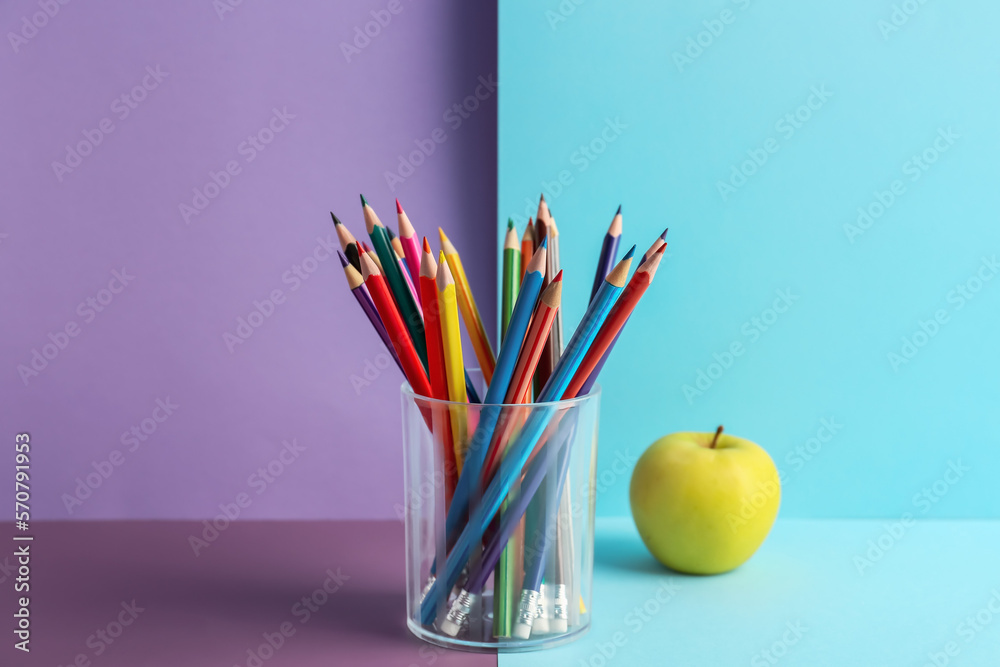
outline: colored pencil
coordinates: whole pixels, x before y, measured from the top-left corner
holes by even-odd
[[[453,544],[445,563],[444,571],[440,572],[428,589],[421,604],[421,622],[427,626],[433,622],[442,599],[453,587],[471,552],[472,547],[480,542],[489,523],[500,506],[556,411],[552,405],[536,406],[515,440],[508,446],[505,464],[487,487],[460,534],[455,538],[446,534],[446,544]],[[581,321],[538,398],[538,403],[547,403],[561,399],[568,384],[617,297],[623,290],[634,251],[634,246],[610,273],[595,298],[589,305]],[[522,591],[522,601],[529,596],[530,591]]]
[[[403,257],[401,249],[396,250],[396,246],[399,242],[398,238],[394,240],[393,248],[397,253],[397,262],[400,273],[403,277],[407,287],[413,297],[416,307],[416,311],[423,320],[423,315],[422,308],[420,304],[419,291],[416,287],[408,269],[405,263],[405,258]]]
[[[337,217],[333,212],[330,212],[342,250],[349,261],[359,273],[361,269],[359,255],[359,245],[356,239],[346,226]]]
[[[523,275],[534,251],[535,245],[535,234],[532,219],[529,217],[525,230],[521,239],[520,279],[523,279]]]
[[[592,300],[603,281],[615,263],[617,250],[622,232],[622,223],[621,206],[619,205],[603,241],[590,297]]]
[[[549,249],[548,260],[548,275],[553,276],[561,272],[561,264],[559,242],[559,231],[554,219],[550,213],[548,224]],[[562,315],[561,310],[556,312],[556,318],[553,324],[548,345],[553,369],[563,351],[563,336]]]
[[[495,366],[496,360],[479,311],[474,298],[459,255],[457,250],[439,226],[441,247],[455,281],[459,307],[476,356],[487,385],[491,380]]]
[[[493,378],[489,384],[479,416],[479,423],[470,441],[453,500],[446,519],[447,532],[453,533],[465,518],[473,491],[477,488],[486,456],[500,412],[498,405],[503,401],[514,373],[520,349],[529,325],[542,284],[546,260],[546,249],[544,244],[534,256],[522,283],[511,320],[510,335],[502,346]]]
[[[398,307],[400,316],[405,324],[413,345],[421,362],[426,366],[426,349],[423,319],[410,286],[406,283],[396,254],[390,243],[387,231],[372,208],[362,194],[361,201],[367,230],[376,253],[381,261],[381,270],[385,275],[385,279]]]
[[[382,265],[380,260],[375,252],[367,243],[362,241],[360,244],[362,253],[368,256],[373,260],[380,271],[383,271]],[[359,263],[360,261],[360,255],[359,257]]]
[[[410,338],[406,328],[388,290],[385,279],[373,261],[366,254],[362,259],[362,276],[403,368],[405,376],[416,394],[430,397],[432,393],[428,377]]]
[[[460,328],[455,284],[450,270],[442,254],[438,263],[436,279],[438,292],[438,316],[440,324],[449,397],[450,401],[463,403],[467,400]],[[457,406],[450,406],[451,420],[451,429],[456,469],[459,475],[459,485],[464,461],[467,436],[467,418],[464,408]],[[455,498],[453,497],[451,507],[455,507]]]
[[[509,220],[503,250],[501,325],[501,344],[505,338],[510,318],[513,311],[514,303],[523,277],[520,267],[521,255],[518,238],[514,225],[513,220]]]
[[[591,372],[590,375],[579,390],[579,394],[587,394],[592,388],[611,353],[621,333],[621,328],[615,335],[611,342]],[[665,240],[668,232],[668,227],[654,242],[650,248],[643,256],[639,263],[640,268],[655,254],[662,248],[666,246]]]
[[[396,199],[397,218],[399,231],[398,238],[402,248],[410,275],[415,279],[421,271],[422,254],[415,230],[409,220],[398,199]],[[422,306],[422,294],[419,289],[416,294],[418,305]]]
[[[438,289],[436,278],[438,268],[426,238],[424,238],[421,262],[418,274],[422,301],[424,308],[429,377],[433,398],[441,400],[449,400],[446,362],[439,314]],[[446,505],[450,505],[457,480],[458,471],[454,454],[454,447],[450,434],[450,418],[447,410],[435,409],[434,414],[434,432],[442,446],[446,486],[445,491]]]
[[[353,266],[342,251],[338,251],[338,256],[343,266],[349,287],[352,293],[380,337],[398,367],[403,371],[402,366],[379,314],[369,293],[365,287],[363,277]]]

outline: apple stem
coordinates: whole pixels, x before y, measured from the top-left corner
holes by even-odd
[[[717,429],[715,433],[714,437],[710,445],[710,448],[715,448],[720,435],[723,431],[723,427],[721,424]]]

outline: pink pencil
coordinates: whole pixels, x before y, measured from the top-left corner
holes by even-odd
[[[397,199],[396,204],[398,222],[399,240],[402,246],[409,273],[414,279],[419,275],[421,259],[421,250],[415,230]],[[418,305],[421,305],[419,289],[414,291]]]

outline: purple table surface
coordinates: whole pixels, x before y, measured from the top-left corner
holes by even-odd
[[[0,610],[5,620],[0,665],[108,667],[208,666],[297,667],[338,665],[400,667],[497,665],[497,656],[444,650],[416,640],[406,628],[402,522],[234,522],[194,554],[191,537],[200,537],[206,526],[197,522],[95,522],[37,522],[32,525],[30,548],[30,654],[13,649],[10,628],[15,606],[16,563],[11,545],[0,549]],[[6,523],[2,532],[8,545],[14,528]],[[311,608],[302,601],[312,597]]]

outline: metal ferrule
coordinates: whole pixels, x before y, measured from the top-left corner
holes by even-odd
[[[568,620],[568,607],[567,588],[565,584],[557,584],[554,586],[555,592],[553,602],[553,614],[556,619]]]
[[[437,579],[434,575],[430,575],[428,580],[423,589],[420,596],[420,601],[422,604],[426,596]]]
[[[518,608],[518,621],[529,628],[533,627],[540,595],[538,591],[523,589]]]
[[[446,618],[446,622],[451,622],[459,628],[463,627],[467,618],[479,595],[467,591],[463,589],[456,598],[448,612]]]
[[[553,597],[552,594],[552,586],[548,584],[543,583],[540,588],[539,601],[536,612],[536,618],[552,618],[552,611],[551,606]]]

